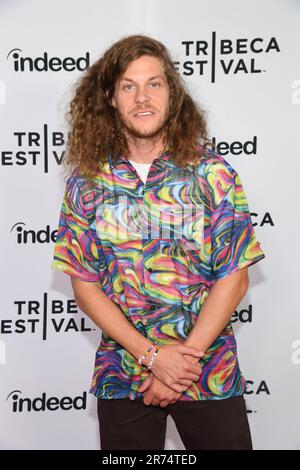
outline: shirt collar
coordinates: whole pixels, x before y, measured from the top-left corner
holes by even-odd
[[[164,166],[164,162],[168,162],[174,165],[175,165],[175,163],[173,158],[173,154],[168,148],[163,151],[162,151],[160,155],[153,160],[152,163],[156,166],[160,167]],[[122,163],[128,163],[128,160],[126,156],[122,154],[119,154],[114,157],[113,158],[110,154],[109,156],[109,160],[111,168],[112,169],[118,165]]]

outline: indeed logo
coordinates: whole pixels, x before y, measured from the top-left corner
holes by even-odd
[[[56,237],[57,229],[50,231],[50,226],[46,224],[46,228],[36,231],[31,229],[26,231],[24,227],[25,226],[25,222],[19,222],[15,224],[11,227],[11,232],[16,231],[17,233],[17,244],[26,244],[30,242],[33,244],[40,243],[50,243],[50,241],[56,242]]]
[[[21,49],[16,48],[11,50],[10,50],[7,56],[7,60],[11,59],[13,64],[13,68],[15,72],[34,71],[40,72],[45,71],[53,71],[55,72],[63,70],[66,71],[75,71],[73,70],[83,71],[89,67],[90,61],[90,57],[89,52],[86,52],[85,56],[76,58],[70,57],[61,58],[59,57],[49,57],[48,53],[44,52],[42,55],[37,57],[23,56]]]
[[[240,311],[236,310],[235,309],[234,313],[231,318],[231,323],[233,323],[239,321],[242,323],[252,323],[252,316],[253,318],[252,309],[252,305],[250,304],[248,308],[241,309]]]
[[[215,137],[212,137],[211,141],[213,142],[212,148],[217,151],[221,155],[228,155],[229,153],[233,155],[257,155],[257,136],[253,136],[253,139],[244,142],[238,141],[229,142],[223,141],[217,143]]]
[[[87,392],[84,392],[82,396],[73,397],[64,397],[60,398],[56,397],[51,397],[47,398],[46,393],[42,393],[41,397],[33,398],[22,398],[20,395],[23,393],[19,390],[15,390],[7,396],[6,401],[12,401],[12,411],[16,413],[17,412],[47,411],[68,410],[72,409],[77,410],[86,410]]]

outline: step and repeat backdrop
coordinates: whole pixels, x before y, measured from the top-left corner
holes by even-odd
[[[247,197],[254,227],[267,258],[249,268],[250,288],[232,317],[237,339],[240,364],[248,383],[246,401],[255,449],[300,449],[299,419],[300,371],[299,267],[299,149],[300,71],[299,40],[300,2],[296,0],[227,0],[144,1],[134,0],[39,1],[1,0],[0,5],[0,103],[1,129],[0,160],[1,221],[0,392],[0,449],[98,449],[99,445],[96,398],[88,393],[93,370],[95,352],[102,332],[75,304],[69,276],[50,269],[61,202],[65,183],[61,167],[67,136],[65,114],[75,81],[113,42],[128,34],[147,34],[161,41],[168,47],[189,91],[207,113],[210,136],[217,150],[239,172]],[[165,449],[185,449],[174,424],[169,416]]]

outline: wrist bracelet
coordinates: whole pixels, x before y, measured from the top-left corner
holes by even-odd
[[[152,356],[150,360],[149,364],[147,368],[149,370],[151,370],[153,362],[159,350],[159,345],[158,347]]]
[[[143,354],[138,360],[139,365],[143,365],[142,363],[143,361],[152,349],[156,346],[157,346],[157,343],[153,342],[147,351],[144,353]]]

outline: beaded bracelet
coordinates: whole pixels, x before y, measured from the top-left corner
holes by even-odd
[[[155,358],[159,350],[159,347],[158,347],[152,356],[150,360],[149,364],[147,368],[149,370],[151,370],[152,365]]]
[[[157,346],[157,343],[153,342],[147,351],[144,353],[143,354],[138,360],[139,365],[143,365],[143,361],[152,349],[156,346]]]

